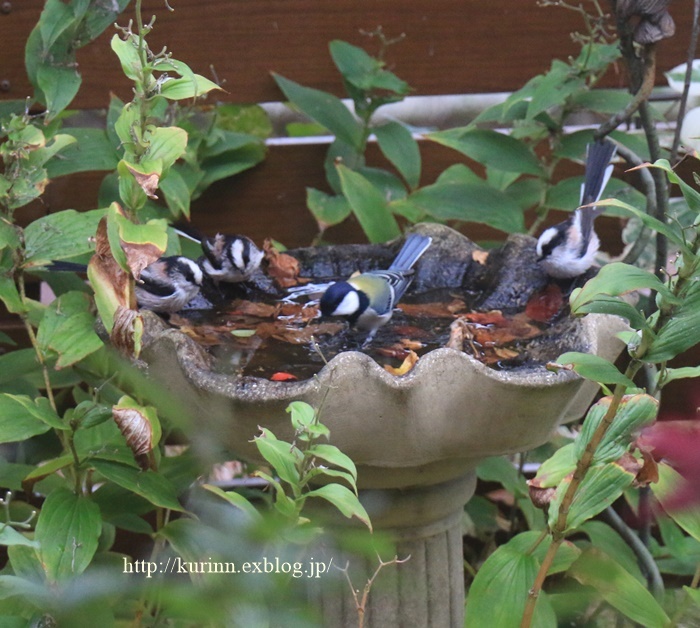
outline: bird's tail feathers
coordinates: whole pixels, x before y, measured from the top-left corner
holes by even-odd
[[[581,194],[580,205],[586,205],[597,202],[601,197],[604,190],[612,174],[614,166],[610,162],[616,154],[616,147],[614,143],[603,140],[588,144],[587,153],[585,177],[584,182],[581,187]],[[590,213],[595,214],[601,213],[604,210],[597,208],[592,208]]]
[[[418,234],[409,234],[403,246],[389,268],[390,271],[406,271],[410,270],[430,245],[432,241],[431,237]]]
[[[66,261],[52,261],[45,265],[45,269],[49,271],[66,272],[72,272],[85,273],[87,270],[87,265],[79,263]]]

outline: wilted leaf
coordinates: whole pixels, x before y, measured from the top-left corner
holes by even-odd
[[[396,376],[400,376],[404,375],[410,371],[415,365],[418,361],[419,357],[413,350],[409,350],[407,355],[400,366],[396,368],[389,365],[384,365],[385,370],[391,374]]]
[[[158,443],[160,439],[160,426],[155,409],[151,407],[142,407],[129,397],[123,396],[117,405],[113,406],[112,413],[114,419],[141,468],[146,469],[150,467],[149,455],[151,451]]]
[[[267,273],[280,287],[285,288],[291,287],[303,282],[304,280],[299,278],[300,266],[298,260],[290,255],[278,252],[269,238],[264,241],[263,248],[267,265]]]

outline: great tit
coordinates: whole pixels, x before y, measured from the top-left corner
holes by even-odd
[[[545,230],[539,237],[536,248],[538,260],[546,272],[553,278],[566,279],[577,277],[586,272],[593,264],[600,245],[599,239],[594,230],[594,218],[604,210],[594,206],[577,208],[568,219]],[[598,202],[612,173],[613,167],[610,163],[616,152],[616,148],[613,142],[603,140],[588,144],[584,182],[581,188],[580,206]]]
[[[379,328],[390,320],[394,308],[404,294],[412,279],[412,268],[431,243],[432,238],[417,234],[410,234],[388,270],[377,270],[355,275],[344,281],[337,282],[328,287],[320,299],[320,308],[323,316],[344,316],[350,324],[360,330],[369,332],[365,344],[370,343]]]

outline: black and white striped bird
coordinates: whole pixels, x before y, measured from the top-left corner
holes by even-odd
[[[201,268],[195,261],[183,256],[171,256],[160,258],[143,269],[135,285],[135,293],[139,307],[161,313],[170,313],[180,311],[193,299],[198,295],[201,288],[204,276]]]
[[[184,256],[170,256],[159,258],[144,268],[135,282],[135,296],[139,307],[160,313],[172,313],[181,310],[193,299],[199,294],[204,278],[202,270],[196,262]],[[86,273],[88,265],[63,261],[55,261],[47,266],[47,270]]]
[[[259,249],[251,239],[245,236],[237,235],[225,235],[218,233],[212,238],[201,238],[201,244],[204,256],[200,261],[203,271],[216,283],[238,283],[248,281],[259,268],[264,256],[263,251]]]
[[[599,200],[612,174],[613,166],[610,162],[616,153],[616,147],[612,142],[603,140],[588,144],[587,149],[585,176],[581,189],[580,207],[575,210],[568,219],[545,230],[539,237],[536,248],[538,260],[548,275],[556,279],[570,279],[584,274],[593,264],[600,245],[599,239],[594,229],[594,219],[604,210],[591,204]]]

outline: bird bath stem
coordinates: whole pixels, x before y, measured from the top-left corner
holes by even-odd
[[[216,443],[225,443],[244,458],[260,461],[256,448],[248,441],[265,425],[280,439],[293,440],[293,431],[284,408],[292,401],[304,400],[318,409],[323,399],[322,422],[330,429],[331,441],[357,464],[359,494],[375,528],[389,532],[397,544],[398,559],[411,555],[408,561],[387,567],[379,577],[385,584],[370,594],[364,626],[458,626],[463,624],[464,596],[461,520],[464,506],[474,493],[476,465],[486,457],[527,450],[545,442],[557,424],[582,417],[598,388],[569,371],[551,372],[542,367],[495,371],[460,350],[441,348],[426,354],[406,376],[392,376],[367,355],[353,351],[338,354],[315,378],[297,382],[278,382],[214,373],[204,350],[183,334],[149,318],[142,356],[162,384],[176,397]],[[544,281],[534,260],[534,240],[520,235],[492,256],[498,265],[480,270],[480,282],[494,283],[484,300],[499,307],[520,307],[527,294]],[[433,238],[433,244],[418,264],[414,286],[445,287],[477,275],[472,260],[475,246],[461,235],[441,225],[421,225],[417,229]],[[567,350],[587,351],[613,360],[623,346],[614,335],[626,327],[621,319],[591,314],[573,324],[564,339],[558,338],[554,356]],[[358,626],[357,610],[347,590],[341,596],[335,588],[321,589],[319,595],[326,626]],[[377,567],[371,560],[365,567],[370,576]]]

